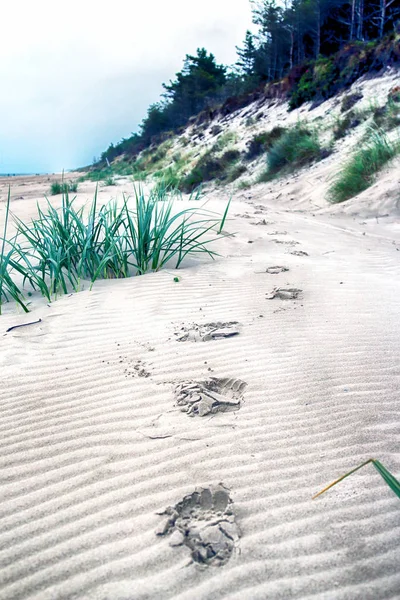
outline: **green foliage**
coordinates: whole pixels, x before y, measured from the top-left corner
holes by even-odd
[[[90,280],[91,286],[98,278],[122,278],[158,270],[171,260],[175,260],[175,268],[179,268],[186,255],[205,254],[212,258],[216,255],[209,247],[221,230],[221,220],[216,214],[202,208],[187,208],[175,213],[173,199],[165,190],[152,193],[146,197],[141,189],[135,191],[135,208],[131,210],[129,198],[125,198],[122,207],[114,201],[98,207],[97,190],[90,206],[77,209],[67,192],[63,194],[61,210],[57,210],[48,199],[46,209],[38,208],[38,217],[28,224],[14,216],[18,234],[11,242],[6,240],[9,206],[8,200],[5,226],[0,258],[0,311],[2,302],[13,298],[24,310],[28,310],[21,291],[14,282],[12,276],[17,274],[34,289],[39,290],[48,301],[60,294],[80,290],[82,280]],[[227,217],[228,206],[222,218],[222,225]]]
[[[155,185],[155,189],[159,194],[159,192],[164,193],[171,192],[178,189],[180,184],[181,178],[176,167],[170,167],[166,169],[155,174],[158,180]]]
[[[248,160],[252,160],[265,152],[270,149],[274,142],[280,138],[286,130],[282,127],[276,126],[271,130],[266,132],[262,132],[258,133],[249,141],[247,145],[248,149],[245,158]]]
[[[50,191],[51,195],[58,195],[70,192],[75,194],[78,190],[78,181],[61,182],[55,181],[51,183]]]
[[[347,88],[362,75],[380,70],[384,67],[400,61],[399,35],[394,32],[382,40],[370,42],[354,41],[345,45],[337,52],[326,58],[319,58],[304,64],[301,68],[296,68],[288,77],[290,83],[289,96],[289,108],[293,109],[309,101],[320,102],[335,95],[340,91]]]
[[[399,142],[395,143],[390,142],[384,132],[371,129],[369,132],[368,139],[364,146],[359,149],[343,168],[338,175],[331,186],[329,192],[329,200],[336,203],[342,202],[358,194],[369,187],[374,183],[376,173],[400,151],[400,147]]]
[[[181,182],[180,189],[185,192],[191,192],[202,183],[214,180],[226,181],[228,178],[230,182],[239,177],[241,173],[233,168],[240,158],[240,151],[232,149],[227,151],[218,157],[212,154],[212,151],[206,152],[199,160],[191,171]]]
[[[103,186],[115,186],[116,184],[116,183],[115,179],[113,175],[108,175],[104,180],[103,184],[105,185]]]
[[[304,125],[300,124],[288,130],[271,146],[267,156],[268,174],[272,176],[282,171],[291,171],[326,157],[328,152],[321,146],[317,133]]]

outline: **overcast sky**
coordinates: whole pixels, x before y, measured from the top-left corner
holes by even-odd
[[[182,67],[184,56],[203,46],[214,53],[218,62],[230,64],[236,60],[235,45],[240,45],[251,23],[250,0],[107,0],[69,0],[63,3],[52,0],[20,0],[2,3],[0,46],[0,173],[27,172],[52,172],[88,164],[110,144],[132,133],[145,115],[147,107],[159,98],[162,83],[168,81]]]

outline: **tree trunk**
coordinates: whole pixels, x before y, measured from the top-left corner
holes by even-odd
[[[318,0],[317,3],[317,11],[316,18],[317,16],[316,31],[316,41],[315,56],[317,59],[320,53],[321,41],[321,7],[320,0]]]
[[[380,8],[379,29],[379,33],[378,37],[381,38],[383,37],[384,27],[386,15],[386,0],[380,0]]]
[[[363,39],[363,28],[364,8],[364,0],[359,0],[358,11],[357,10],[358,16],[357,37],[358,41]]]
[[[292,27],[290,30],[290,41],[289,60],[289,67],[291,71],[293,67],[293,59],[294,39],[294,35]]]
[[[356,0],[352,0],[351,13],[351,14],[350,35],[349,40],[350,41],[354,39],[355,20],[355,16]]]

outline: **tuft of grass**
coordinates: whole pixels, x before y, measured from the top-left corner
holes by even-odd
[[[168,193],[176,191],[179,189],[181,178],[178,173],[178,169],[175,165],[175,167],[170,167],[164,170],[154,174],[158,179],[153,190],[158,194],[164,195]]]
[[[269,151],[267,156],[268,174],[269,177],[273,176],[282,171],[289,172],[326,157],[328,154],[328,150],[322,147],[319,141],[317,133],[303,124],[299,124],[285,132],[272,146]]]
[[[18,235],[11,241],[6,241],[9,207],[8,201],[3,241],[1,245],[0,280],[0,302],[14,299],[27,311],[22,291],[14,284],[10,274],[13,270],[22,277],[23,285],[28,284],[35,290],[39,290],[48,301],[71,290],[80,291],[83,280],[90,281],[90,289],[98,278],[123,278],[159,270],[169,261],[175,261],[175,268],[179,268],[186,256],[201,254],[213,258],[217,255],[209,246],[219,238],[228,211],[229,203],[221,220],[216,214],[203,208],[188,208],[174,212],[174,196],[165,191],[151,192],[147,197],[141,188],[135,190],[135,208],[130,208],[130,199],[125,197],[122,206],[113,201],[98,207],[97,188],[91,205],[76,209],[74,200],[70,200],[68,192],[63,193],[61,209],[56,209],[48,199],[45,209],[38,207],[38,217],[27,223],[14,216]]]
[[[244,190],[249,189],[252,185],[251,181],[247,180],[243,180],[238,183],[237,188],[239,190]]]
[[[338,483],[342,481],[349,476],[365,466],[372,463],[378,472],[387,484],[397,496],[400,499],[400,483],[384,466],[381,462],[375,459],[371,458],[350,471],[333,482],[327,486],[322,490],[313,496],[312,500],[313,499],[317,498]]]
[[[51,195],[58,195],[68,193],[76,193],[78,190],[78,181],[61,182],[55,181],[51,183],[50,191]]]
[[[285,133],[286,129],[279,126],[277,126],[270,130],[271,131],[257,133],[247,144],[247,152],[245,156],[246,160],[252,160],[268,151],[275,142]]]
[[[116,182],[114,176],[110,174],[104,179],[103,184],[103,185],[107,187],[110,186],[115,186],[116,184]]]
[[[370,129],[367,143],[358,150],[340,172],[329,189],[328,196],[331,202],[335,203],[339,203],[355,196],[369,187],[374,183],[376,173],[400,151],[400,147],[399,142],[391,143],[384,132],[380,130]]]

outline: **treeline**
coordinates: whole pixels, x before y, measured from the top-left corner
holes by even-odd
[[[247,32],[242,46],[237,49],[238,58],[236,64],[229,68],[216,62],[215,57],[204,49],[198,49],[195,56],[186,55],[182,71],[176,74],[175,79],[164,85],[164,93],[160,101],[151,105],[137,133],[115,145],[111,144],[101,156],[102,161],[111,161],[120,154],[134,155],[167,132],[176,131],[187,124],[190,118],[207,108],[220,104],[229,98],[242,95],[286,76],[294,89],[292,107],[316,96],[319,91],[307,89],[313,85],[315,65],[320,65],[323,72],[327,70],[332,81],[348,68],[347,62],[341,71],[332,64],[327,68],[326,58],[346,48],[354,48],[348,54],[363,62],[361,70],[351,65],[351,74],[344,77],[343,82],[349,84],[373,63],[371,41],[381,39],[387,34],[393,31],[400,16],[400,0],[285,0],[279,4],[274,0],[252,0],[253,22],[257,28],[257,33]],[[391,54],[399,47],[400,36],[395,33],[391,43]],[[322,97],[328,97],[332,89],[322,90]],[[325,83],[317,79],[317,87]]]

